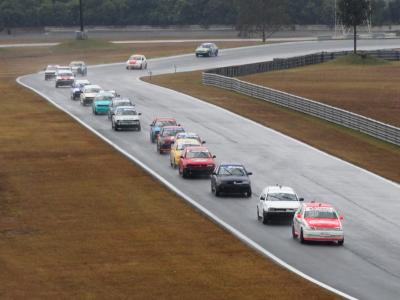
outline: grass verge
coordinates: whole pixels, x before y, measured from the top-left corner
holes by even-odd
[[[13,53],[12,62],[3,57],[0,61],[1,74],[0,89],[2,96],[0,103],[3,114],[0,120],[0,280],[0,297],[7,299],[101,298],[169,299],[299,299],[307,297],[313,299],[334,299],[338,297],[327,292],[285,270],[251,250],[232,236],[201,215],[131,162],[40,97],[16,84],[15,75],[34,70],[45,62],[77,59],[74,52],[50,55],[37,53],[28,60],[24,51]],[[104,62],[113,55],[106,50],[90,54],[92,61]]]
[[[389,62],[368,57],[363,59],[359,56],[349,55],[340,59],[322,64],[274,72],[262,73],[241,77],[243,80],[291,93],[347,110],[399,127],[400,123],[400,94],[398,80],[400,76],[400,62]]]
[[[178,73],[169,75],[152,76],[151,82],[148,77],[143,80],[179,91],[227,109],[261,124],[274,129],[304,142],[315,147],[396,182],[400,182],[400,147],[395,146],[331,123],[260,100],[218,88],[202,85],[201,78],[201,72]],[[302,88],[306,90],[306,86]]]

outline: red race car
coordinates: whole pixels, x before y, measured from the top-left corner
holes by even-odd
[[[171,144],[175,141],[175,137],[177,133],[185,131],[183,127],[182,127],[178,125],[176,126],[166,126],[162,127],[160,132],[158,136],[157,137],[157,152],[162,153],[165,151],[170,151],[171,147]]]
[[[342,223],[343,217],[338,214],[338,213],[332,205],[324,203],[312,202],[303,203],[298,209],[294,216],[292,226],[292,235],[294,239],[298,238],[302,244],[306,241],[334,241],[338,243],[338,245],[343,245],[344,241],[344,235]]]
[[[162,127],[167,126],[180,126],[177,123],[175,118],[162,118],[158,117],[157,119],[156,117],[150,125],[150,141],[153,143],[155,143]]]
[[[179,174],[184,178],[194,175],[211,175],[215,168],[215,160],[214,162],[215,155],[211,155],[211,154],[207,148],[203,146],[197,146],[193,147],[186,147],[180,159],[179,164]]]

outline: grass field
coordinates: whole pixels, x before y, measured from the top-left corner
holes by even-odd
[[[400,125],[400,90],[399,86],[400,70],[400,62],[395,62],[391,63],[384,61],[370,58],[364,59],[357,57],[349,56],[338,60],[322,64],[268,73],[262,73],[241,77],[243,80],[281,90],[338,107],[399,127]]]
[[[201,72],[180,73],[168,75],[153,76],[151,80],[147,77],[143,80],[177,90],[222,107],[295,138],[315,147],[396,182],[400,182],[400,147],[377,140],[368,136],[325,121],[272,104],[236,93],[213,87],[201,85]],[[330,64],[309,67],[313,76],[303,86],[292,79],[293,83],[300,89],[306,91],[313,89],[318,77],[326,78],[325,69],[332,77],[332,68]],[[291,73],[296,74],[296,80],[301,81],[303,71],[307,72],[307,68],[288,70],[289,75],[285,75],[281,72],[273,72],[266,74],[255,75],[254,77],[263,79],[265,77],[277,84],[285,85]],[[378,81],[383,79],[383,68],[379,74],[375,72],[375,66],[368,67],[364,66],[363,71],[372,77],[374,73]],[[379,97],[380,89],[376,89],[372,86],[369,90],[369,94],[363,94],[371,98]],[[344,71],[344,67],[333,64],[333,68],[340,68],[339,74],[333,75],[339,78]],[[334,85],[330,85],[331,89],[324,89],[326,95],[337,91]],[[395,110],[386,114],[391,116],[393,120],[400,116]],[[399,65],[384,65],[391,70]],[[351,66],[349,72],[355,72],[356,66]],[[280,80],[273,79],[275,73]],[[394,102],[390,98],[386,101]],[[345,94],[345,89],[340,93]],[[365,87],[367,84],[362,83]]]
[[[135,165],[64,114],[33,93],[16,84],[15,75],[36,71],[49,62],[65,62],[80,58],[93,62],[111,62],[126,58],[133,49],[100,50],[99,46],[76,50],[75,46],[64,45],[57,49],[17,49],[0,53],[0,83],[2,116],[0,125],[0,299],[69,299],[74,298],[97,299],[336,299],[337,297],[294,275],[261,256],[201,215]],[[166,55],[163,48],[157,50],[154,45],[141,45],[140,52],[150,56]],[[192,45],[178,45],[177,51],[192,50]],[[172,46],[167,54],[175,53]]]

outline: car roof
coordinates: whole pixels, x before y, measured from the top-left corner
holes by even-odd
[[[327,208],[334,208],[331,204],[319,202],[315,202],[314,201],[310,202],[306,202],[302,204],[307,208],[316,208],[320,207]]]
[[[171,121],[176,121],[176,119],[172,117],[157,117],[153,120],[158,121],[168,121],[173,120]]]
[[[163,130],[166,129],[173,129],[182,128],[183,130],[183,127],[178,125],[168,125],[170,126],[165,126],[164,125]]]
[[[130,106],[119,106],[116,108],[117,110],[126,109],[131,109],[136,111],[136,107],[132,105],[128,105]]]
[[[101,89],[101,87],[97,85],[91,85],[93,84],[89,85],[87,85],[86,84],[85,89],[93,88],[96,88]]]
[[[243,164],[239,163],[231,163],[227,162],[223,162],[218,165],[223,166],[240,166],[244,168]]]
[[[276,185],[274,186],[267,186],[264,190],[264,192],[269,193],[281,193],[292,194],[296,194],[292,188],[287,186],[284,186]]]
[[[86,79],[77,79],[76,78],[75,83],[90,83],[90,81]]]
[[[191,144],[195,143],[199,145],[199,146],[201,145],[199,141],[196,139],[186,138],[182,138],[184,139],[179,139],[177,142],[177,144]]]
[[[193,150],[201,151],[205,151],[209,152],[208,148],[204,146],[189,146],[191,147],[186,147],[185,149],[187,152]]]

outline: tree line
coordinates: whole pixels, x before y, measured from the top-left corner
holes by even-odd
[[[240,24],[240,20],[245,14],[247,18],[269,18],[270,23],[277,23],[308,25],[317,24],[334,25],[334,0],[200,0],[82,0],[84,8],[84,22],[88,25],[191,25],[196,24],[206,26],[217,24],[226,25]],[[79,0],[0,0],[0,28],[52,26],[75,26],[79,24]],[[370,0],[372,25],[395,24],[400,24],[400,0]],[[252,3],[263,8],[263,12],[251,11]]]

